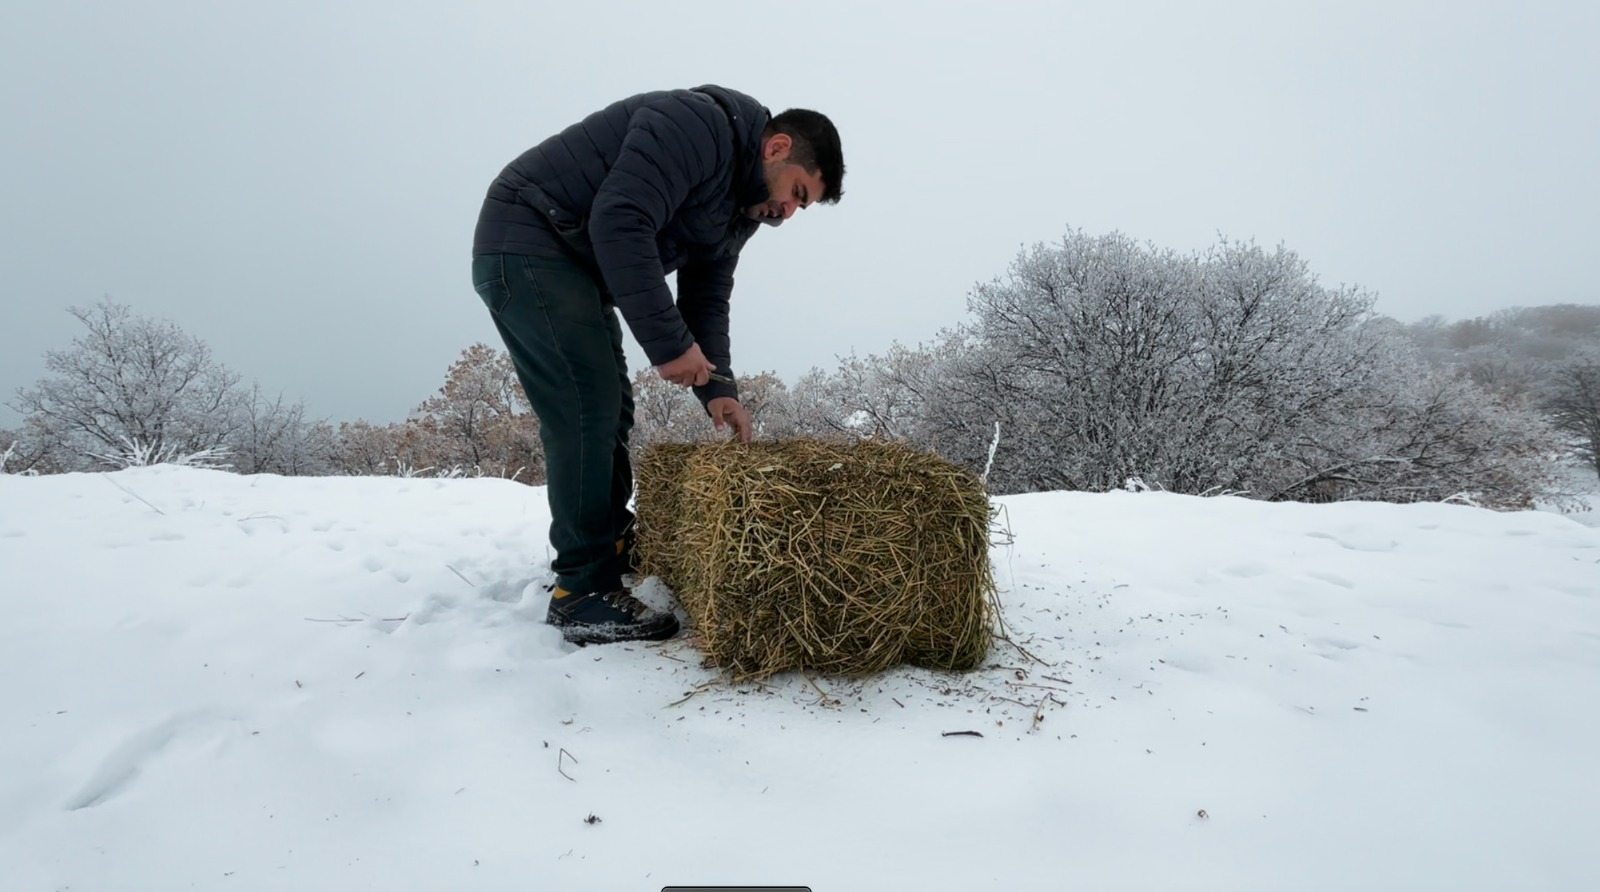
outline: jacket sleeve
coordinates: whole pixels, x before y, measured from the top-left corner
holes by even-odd
[[[678,307],[687,326],[709,361],[713,363],[720,374],[732,378],[729,326],[729,307],[738,255],[686,265],[677,273]],[[703,405],[719,397],[738,398],[736,384],[713,380],[693,390]]]
[[[617,160],[599,186],[590,212],[589,233],[600,272],[628,326],[653,366],[675,360],[694,344],[693,336],[672,299],[656,243],[657,236],[695,185],[715,175],[720,146],[712,126],[688,109],[681,115],[671,115],[666,108],[647,106],[638,110],[629,122]]]

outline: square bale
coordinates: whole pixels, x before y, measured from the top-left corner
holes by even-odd
[[[844,445],[807,438],[753,443],[665,444],[648,449],[639,459],[636,546],[642,575],[658,575],[673,590],[691,618],[701,647],[711,662],[742,677],[758,677],[795,669],[849,675],[871,674],[903,663],[943,670],[977,669],[987,653],[995,616],[995,591],[989,557],[990,502],[976,474],[900,442],[869,440]]]

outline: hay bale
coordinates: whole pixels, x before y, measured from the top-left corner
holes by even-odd
[[[847,445],[799,439],[746,444],[660,445],[645,451],[638,464],[637,549],[642,573],[661,576],[681,601],[711,662],[744,677],[798,669],[852,675],[874,673],[905,662],[929,668],[963,670],[980,666],[991,638],[994,590],[988,548],[990,505],[980,483],[971,472],[897,442],[867,441]]]

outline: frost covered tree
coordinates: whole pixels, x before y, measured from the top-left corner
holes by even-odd
[[[238,419],[234,432],[228,438],[232,467],[236,472],[246,474],[269,473],[290,476],[311,476],[331,473],[334,469],[335,435],[329,424],[308,419],[303,401],[287,402],[281,394],[268,399],[257,382],[241,395],[236,408]]]
[[[4,429],[0,429],[0,474],[26,474],[34,472],[33,467],[37,459],[30,459],[27,447],[23,442],[19,432]]]
[[[1573,441],[1575,452],[1600,475],[1600,347],[1592,348],[1561,363],[1553,374],[1544,407],[1551,415],[1554,426]]]
[[[1483,317],[1453,322],[1432,316],[1404,328],[1429,364],[1470,380],[1517,409],[1536,409],[1570,444],[1565,451],[1600,472],[1594,456],[1594,442],[1584,409],[1587,383],[1583,369],[1600,353],[1600,305],[1559,304],[1502,310]]]
[[[26,419],[22,428],[15,430],[0,430],[0,473],[17,474],[41,474],[58,473],[69,469],[63,462],[77,459],[68,454],[61,446],[36,424]]]
[[[421,457],[405,440],[407,426],[403,424],[375,425],[364,420],[339,423],[335,437],[334,468],[339,473],[355,476],[391,476],[402,462],[416,468]]]
[[[765,371],[752,375],[738,377],[738,390],[741,403],[750,415],[755,436],[762,438],[778,438],[794,436],[798,431],[790,403],[791,397],[787,384],[773,371]]]
[[[1001,431],[988,483],[991,492],[1118,488],[1133,479],[1181,493],[1238,492],[1261,498],[1416,500],[1458,496],[1497,506],[1524,505],[1543,483],[1538,464],[1552,443],[1542,421],[1471,382],[1432,377],[1393,323],[1371,314],[1371,297],[1355,288],[1326,289],[1293,252],[1224,241],[1207,251],[1187,256],[1136,243],[1120,235],[1092,237],[1074,231],[1057,244],[1026,250],[1000,279],[976,288],[968,300],[972,318],[929,344],[841,362],[838,370],[802,381],[793,392],[824,431],[906,438],[977,470],[986,466],[997,422]]]
[[[928,445],[925,423],[929,413],[929,397],[934,391],[932,358],[923,350],[894,344],[886,354],[860,357],[853,354],[840,359],[838,367],[826,376],[816,375],[806,381],[805,400],[811,411],[804,426],[819,434],[904,439],[919,445]]]
[[[1325,419],[1339,396],[1359,388],[1366,381],[1375,344],[1363,327],[1372,300],[1355,289],[1323,289],[1293,252],[1224,242],[1201,256],[1186,256],[1140,244],[1116,233],[1098,238],[1072,231],[1057,245],[1035,247],[1018,258],[1005,277],[977,288],[968,302],[975,319],[966,339],[983,357],[964,366],[956,384],[969,405],[1011,416],[1010,434],[1003,436],[991,479],[1006,487],[1107,489],[1135,476],[1177,492],[1251,489],[1250,475],[1294,432]]]
[[[339,473],[368,476],[498,476],[530,484],[545,482],[543,450],[537,419],[528,406],[508,354],[480,343],[468,346],[446,372],[445,382],[436,394],[423,401],[404,422],[377,426],[363,420],[341,423],[336,430],[318,426],[316,437],[327,439],[332,468]]]
[[[840,434],[833,420],[844,417],[845,413],[833,405],[834,388],[831,374],[815,367],[800,376],[788,391],[783,401],[774,407],[783,416],[778,423],[790,436],[836,437]]]
[[[1259,477],[1264,497],[1308,501],[1356,499],[1398,502],[1456,500],[1499,509],[1530,509],[1537,497],[1557,494],[1552,461],[1560,452],[1560,443],[1548,422],[1525,404],[1493,393],[1468,378],[1429,366],[1398,339],[1380,356],[1368,385],[1337,400],[1339,423],[1310,428],[1281,452],[1281,461],[1265,468]]]
[[[1600,306],[1566,304],[1505,309],[1486,316],[1451,323],[1436,315],[1404,327],[1429,363],[1461,373],[1497,394],[1518,399],[1540,401],[1564,363],[1583,352],[1600,349]]]
[[[506,477],[530,483],[542,483],[545,479],[543,450],[537,417],[531,411],[508,354],[482,343],[470,345],[447,370],[446,379],[439,392],[419,405],[410,420],[412,445],[419,447],[416,459],[439,469],[455,469],[461,472]]]
[[[712,431],[708,415],[691,390],[661,379],[654,369],[643,369],[636,373],[631,382],[634,408],[634,427],[630,435],[630,448],[636,454],[653,445],[666,442],[710,442]]]
[[[726,436],[715,430],[706,411],[692,391],[661,379],[652,368],[637,372],[632,381],[635,425],[630,437],[630,446],[636,453],[655,444],[665,442],[714,442]],[[795,432],[787,387],[777,375],[769,371],[737,378],[741,403],[750,416],[757,437],[790,436]]]
[[[130,308],[105,299],[93,307],[69,309],[85,330],[74,339],[70,349],[46,351],[45,364],[49,375],[31,388],[18,389],[12,407],[24,415],[41,440],[60,444],[60,463],[68,469],[85,469],[97,465],[94,455],[121,452],[129,442],[159,454],[198,454],[224,447],[238,425],[239,376],[216,360],[203,342],[189,335],[172,322],[135,315]]]

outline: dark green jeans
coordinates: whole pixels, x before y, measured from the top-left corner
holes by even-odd
[[[567,261],[517,255],[484,255],[472,259],[473,288],[488,307],[539,422],[548,475],[548,498],[552,516],[550,535],[558,586],[572,592],[612,591],[621,588],[621,567],[616,544],[634,520],[627,506],[634,486],[627,440],[633,426],[633,398],[619,321],[613,308],[603,306],[599,283],[583,268]]]

